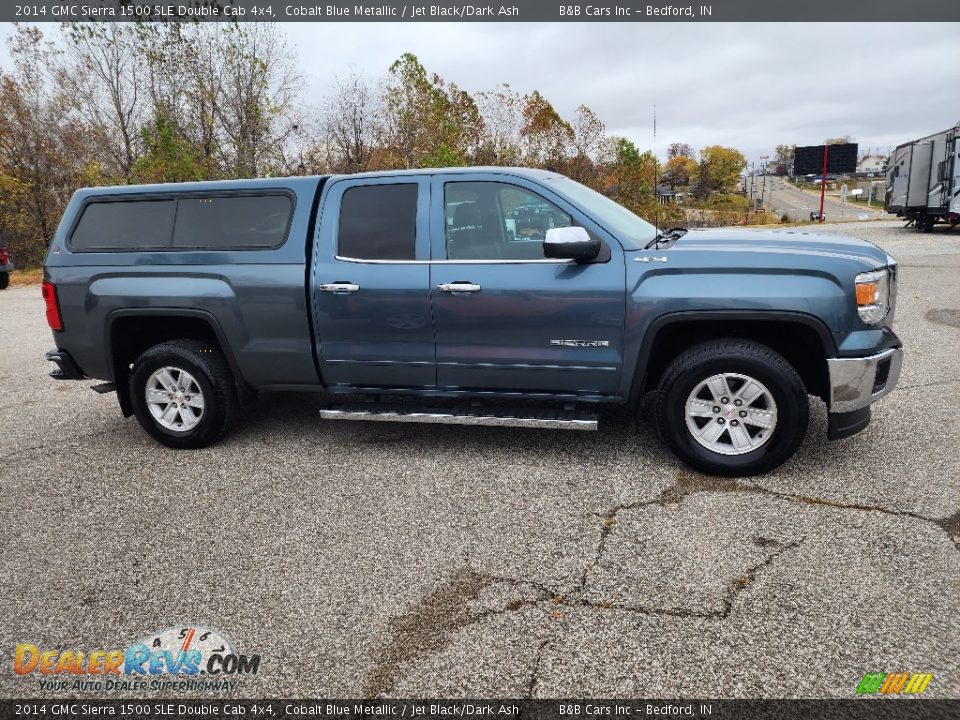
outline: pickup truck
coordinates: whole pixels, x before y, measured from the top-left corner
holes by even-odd
[[[604,196],[557,173],[521,168],[458,168],[342,175],[82,189],[70,201],[45,260],[43,294],[57,349],[48,353],[55,379],[99,379],[98,392],[116,392],[123,416],[134,415],[147,433],[171,448],[202,448],[224,435],[242,405],[261,391],[322,391],[320,416],[327,419],[404,421],[596,430],[599,405],[620,403],[636,411],[646,393],[656,392],[654,408],[659,435],[684,462],[705,473],[739,476],[767,472],[791,458],[805,436],[811,395],[828,405],[830,439],[846,438],[868,426],[871,403],[893,390],[901,370],[902,344],[892,330],[898,265],[887,253],[867,242],[802,231],[674,230],[663,232]]]

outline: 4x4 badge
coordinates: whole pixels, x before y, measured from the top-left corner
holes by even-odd
[[[665,256],[641,256],[636,258],[636,262],[643,262],[647,263],[652,262],[667,262],[668,258]]]

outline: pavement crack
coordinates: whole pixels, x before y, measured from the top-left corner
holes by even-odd
[[[785,553],[799,547],[803,540],[782,543],[768,538],[758,537],[753,540],[760,548],[776,547],[761,562],[749,567],[728,586],[721,610],[711,611],[699,611],[686,608],[643,606],[590,600],[582,597],[575,600],[572,604],[579,607],[585,607],[600,610],[614,610],[652,616],[664,616],[687,619],[725,620],[731,615],[736,600],[739,595],[756,582],[759,575]]]
[[[534,658],[529,678],[526,686],[525,693],[525,698],[534,698],[538,684],[540,680],[540,669],[544,652],[550,641],[544,639],[540,644]]]
[[[6,461],[17,456],[24,455],[37,451],[55,447],[61,450],[66,442],[77,440],[82,440],[94,437],[110,434],[115,432],[115,428],[73,436],[63,441],[42,444],[20,449],[5,455],[0,456],[0,462]]]
[[[624,510],[656,505],[664,506],[678,503],[692,495],[705,492],[744,492],[771,497],[799,504],[822,506],[842,510],[880,513],[892,516],[909,518],[932,524],[943,530],[955,545],[960,534],[960,522],[957,518],[960,512],[943,520],[907,510],[898,510],[883,506],[843,502],[820,497],[781,492],[755,485],[740,482],[733,478],[703,475],[679,471],[674,484],[666,489],[655,499],[618,505],[603,515],[605,525],[601,530],[601,545],[592,565],[584,572],[584,579],[598,562],[604,546],[618,513]],[[583,581],[580,587],[586,587]]]

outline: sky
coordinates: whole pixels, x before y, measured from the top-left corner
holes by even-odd
[[[960,86],[960,44],[957,24],[863,23],[459,23],[280,23],[298,57],[303,81],[302,100],[317,106],[337,79],[353,70],[377,80],[404,51],[416,54],[427,69],[472,92],[507,82],[522,94],[537,89],[568,119],[582,103],[597,112],[610,134],[622,135],[663,157],[670,142],[685,142],[698,149],[713,143],[736,147],[755,163],[780,143],[812,146],[829,137],[850,135],[862,150],[887,148],[949,127],[960,121],[956,89]],[[12,27],[0,23],[0,34],[6,38]],[[0,55],[1,65],[10,63],[4,47]],[[654,104],[656,108],[656,140],[653,133]]]

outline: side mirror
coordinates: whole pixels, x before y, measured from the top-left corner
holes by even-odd
[[[598,256],[601,250],[601,243],[599,239],[592,237],[583,227],[562,227],[547,230],[543,246],[544,256],[548,258],[571,259],[581,262],[592,260]]]

